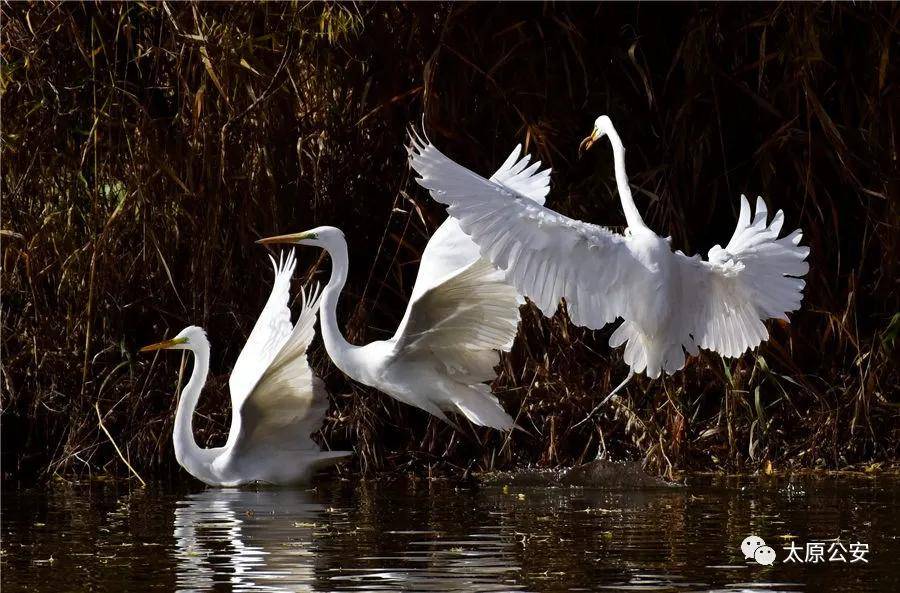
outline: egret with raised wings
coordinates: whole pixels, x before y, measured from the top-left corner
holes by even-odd
[[[610,347],[625,345],[624,359],[631,369],[622,387],[636,371],[655,378],[663,372],[674,373],[685,365],[685,352],[695,355],[701,347],[735,358],[769,337],[763,321],[769,318],[787,319],[786,314],[800,308],[809,248],[800,245],[800,229],[779,238],[785,215],[779,210],[770,222],[765,203],[758,197],[754,216],[744,196],[735,233],[725,248],[713,246],[706,261],[671,249],[671,238],[660,237],[645,225],[634,203],[626,175],[622,143],[608,116],[601,116],[583,145],[587,147],[607,135],[613,148],[617,186],[627,223],[624,235],[568,217],[536,203],[502,181],[485,179],[445,156],[431,142],[416,135],[411,138],[410,164],[419,175],[418,182],[459,221],[460,227],[479,246],[481,255],[502,270],[520,293],[528,297],[548,316],[552,315],[563,297],[573,323],[595,329],[621,318],[625,320],[610,337]]]
[[[272,262],[275,269],[274,287],[266,304],[234,366],[229,382],[232,406],[232,419],[228,438],[224,447],[202,448],[194,441],[192,417],[208,373],[210,348],[205,332],[197,326],[187,327],[172,339],[144,347],[142,352],[166,349],[190,350],[194,356],[192,374],[179,399],[175,419],[173,437],[176,459],[190,474],[209,485],[229,487],[254,482],[283,485],[307,481],[315,471],[349,455],[349,452],[322,451],[309,435],[320,427],[328,406],[328,398],[321,380],[314,376],[306,357],[306,351],[315,334],[313,326],[321,295],[315,288],[310,294],[303,292],[301,312],[296,324],[292,324],[288,304],[291,278],[296,261],[292,250],[287,258]]]
[[[510,351],[517,331],[521,298],[506,280],[504,274],[479,256],[478,248],[462,231],[455,220],[448,218],[431,237],[422,255],[418,273],[406,311],[393,337],[359,346],[348,343],[338,327],[336,311],[338,300],[347,278],[348,254],[346,239],[340,229],[325,226],[299,233],[261,239],[262,244],[293,243],[320,247],[328,252],[332,261],[332,274],[323,292],[320,314],[323,339],[328,353],[338,368],[356,381],[378,389],[400,401],[420,408],[452,424],[445,412],[462,414],[475,424],[505,430],[516,425],[484,382],[494,380],[500,351]],[[540,162],[529,165],[530,157],[518,158],[522,147],[517,147],[492,178],[509,187],[514,187],[519,195],[537,204],[542,202],[549,189],[549,170],[539,171]]]

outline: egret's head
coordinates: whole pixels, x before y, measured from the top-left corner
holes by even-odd
[[[167,349],[192,349],[204,343],[208,343],[206,335],[202,328],[195,326],[189,326],[183,330],[172,339],[152,344],[141,348],[139,352],[146,352]]]
[[[606,135],[615,134],[615,129],[610,118],[606,115],[601,115],[595,120],[593,129],[590,135],[583,140],[579,146],[579,155],[583,154],[588,149],[596,142],[601,139]]]
[[[275,236],[258,240],[257,243],[266,245],[277,244],[296,244],[312,246],[328,249],[345,241],[343,233],[339,228],[328,226],[321,226],[313,229],[297,233]]]

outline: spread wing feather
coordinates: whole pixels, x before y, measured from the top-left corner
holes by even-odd
[[[241,428],[238,446],[255,445],[273,438],[283,450],[286,442],[291,450],[320,451],[318,446],[309,435],[319,429],[328,407],[328,397],[321,380],[314,375],[307,359],[306,352],[315,335],[314,326],[321,296],[321,292],[317,285],[308,293],[303,289],[301,312],[296,324],[261,377],[235,414],[241,418]]]
[[[296,259],[292,248],[285,258],[284,253],[280,254],[277,262],[269,256],[275,272],[272,290],[266,303],[235,363],[229,382],[233,410],[237,410],[268,367],[292,332],[293,327],[288,306],[291,279],[296,265]]]
[[[734,234],[724,249],[717,245],[710,250],[706,261],[677,254],[686,280],[682,285],[692,293],[682,300],[686,308],[683,316],[697,345],[717,352],[727,357],[737,357],[769,337],[763,321],[770,318],[787,319],[787,314],[800,308],[805,281],[801,278],[808,272],[808,247],[799,245],[803,234],[799,229],[779,239],[785,215],[779,210],[769,222],[766,203],[758,196],[752,221],[749,201],[741,195],[741,210]]]
[[[502,274],[488,262],[479,258],[462,271],[454,274],[425,293],[410,305],[409,322],[395,334],[397,356],[416,356],[423,352],[430,352],[444,364],[446,372],[458,381],[469,385],[493,379],[495,366],[500,360],[496,350],[509,351],[515,338],[519,317],[516,301],[518,296],[513,288],[503,281]]]
[[[541,161],[537,161],[529,166],[531,155],[526,154],[520,158],[522,151],[522,145],[518,144],[513,150],[505,161],[492,176],[490,180],[509,188],[519,194],[527,197],[539,204],[543,205],[550,188],[550,182],[551,168],[540,170]]]
[[[626,238],[601,227],[572,219],[547,208],[503,183],[486,179],[448,158],[427,140],[413,135],[409,151],[411,167],[419,174],[418,183],[429,190],[434,199],[448,206],[448,211],[479,247],[482,256],[507,273],[507,278],[519,292],[530,298],[548,316],[554,313],[561,297],[565,297],[571,318],[575,324],[598,328],[628,313],[628,288],[634,275],[641,274],[643,269],[628,250]]]
[[[493,380],[499,359],[498,350],[507,351],[511,349],[517,330],[521,298],[506,280],[504,273],[482,258],[478,247],[462,229],[456,219],[448,217],[432,235],[421,258],[417,277],[407,309],[394,337],[394,361],[416,359],[432,367],[435,361],[440,365],[439,374],[450,380],[437,379],[433,395],[436,402],[422,401],[419,406],[446,420],[444,410],[458,412],[477,424],[505,430],[514,426],[514,422],[483,382]],[[542,203],[549,189],[550,169],[540,170],[540,162],[531,163],[530,155],[521,156],[521,146],[517,146],[491,178],[506,185],[535,202]]]
[[[282,449],[287,442],[290,449],[318,451],[318,447],[308,436],[319,428],[328,406],[328,398],[320,379],[314,376],[306,358],[306,351],[315,335],[314,326],[321,293],[316,287],[309,293],[303,291],[301,312],[296,324],[291,323],[288,302],[291,278],[296,262],[293,250],[285,257],[280,257],[278,262],[271,258],[275,273],[272,292],[237,361],[229,382],[233,405],[232,422],[236,423],[231,432],[235,454],[266,442],[277,442]]]
[[[430,239],[421,257],[418,274],[409,302],[417,300],[424,293],[446,279],[454,272],[460,271],[480,257],[478,248],[460,228],[458,222],[449,216],[438,228]],[[522,148],[519,144],[511,152],[507,158],[494,174],[491,179],[514,188],[520,193],[541,204],[549,191],[550,169],[538,170],[541,161],[528,165],[531,159],[530,155],[520,156]],[[406,323],[410,310],[409,306],[400,327]]]

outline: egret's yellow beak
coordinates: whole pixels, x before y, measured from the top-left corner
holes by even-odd
[[[256,241],[256,243],[265,245],[291,243],[298,243],[303,240],[308,239],[317,239],[317,234],[306,230],[305,232],[275,236],[261,239]]]
[[[580,157],[598,140],[604,135],[595,128],[589,136],[583,139],[579,146],[578,151],[578,156]]]
[[[179,337],[145,346],[138,351],[145,352],[168,349],[187,342],[187,337]]]

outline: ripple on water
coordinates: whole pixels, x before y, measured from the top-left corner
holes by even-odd
[[[818,479],[810,484],[798,479],[694,481],[688,488],[647,491],[594,491],[583,489],[498,486],[469,491],[434,485],[428,489],[384,487],[364,483],[323,485],[317,490],[208,490],[184,496],[149,491],[119,492],[112,486],[41,492],[4,492],[0,573],[4,591],[65,591],[74,587],[96,591],[596,591],[767,591],[897,591],[894,563],[900,547],[896,534],[898,481],[850,483]],[[750,533],[778,542],[777,552],[786,540],[801,542],[839,537],[871,544],[871,563],[838,566],[777,564],[766,568],[744,560],[738,545]]]

